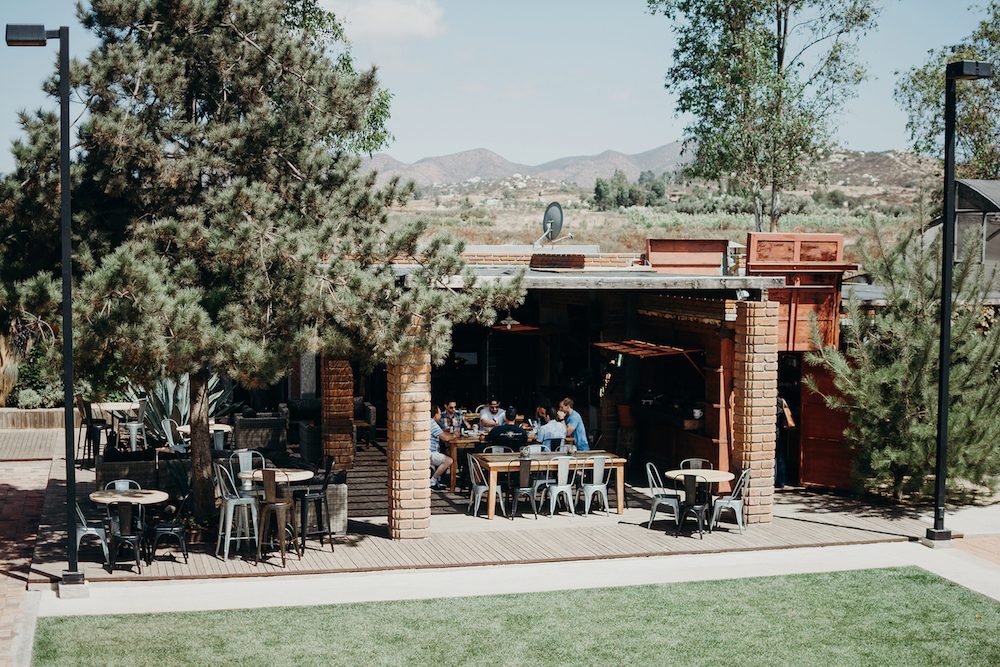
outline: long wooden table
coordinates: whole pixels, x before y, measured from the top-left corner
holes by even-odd
[[[538,469],[552,471],[557,469],[556,458],[562,456],[573,456],[579,460],[581,469],[590,469],[593,465],[585,466],[584,461],[588,458],[596,456],[606,456],[610,458],[606,464],[615,471],[617,511],[621,515],[624,511],[624,468],[627,460],[603,450],[578,451],[574,454],[562,453],[539,453],[531,454],[530,458]],[[488,507],[487,518],[493,519],[495,515],[495,496],[498,476],[499,472],[509,472],[519,468],[521,458],[520,453],[492,454],[479,453],[472,455],[478,459],[488,476]]]

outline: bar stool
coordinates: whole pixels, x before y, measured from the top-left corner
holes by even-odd
[[[261,502],[260,517],[260,524],[257,554],[255,564],[259,563],[263,539],[267,535],[271,516],[275,518],[275,527],[278,534],[279,547],[283,568],[285,567],[286,529],[291,520],[293,535],[292,545],[301,561],[301,554],[298,550],[298,532],[294,522],[294,499],[290,497],[282,497],[277,495],[276,472],[273,468],[266,468],[261,471],[263,483],[264,497]]]

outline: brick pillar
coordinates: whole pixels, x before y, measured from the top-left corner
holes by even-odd
[[[389,494],[388,511],[389,534],[392,539],[413,539],[426,538],[430,531],[430,473],[429,430],[431,399],[431,362],[429,354],[417,352],[403,357],[387,367],[387,422],[388,429],[387,452]]]
[[[321,357],[321,395],[322,442],[324,454],[335,456],[334,470],[348,470],[353,468],[354,456],[353,423],[353,374],[348,361]]]
[[[738,302],[737,309],[734,373],[733,460],[734,472],[749,468],[751,472],[745,496],[744,512],[747,523],[759,523],[770,522],[773,516],[777,375],[778,306],[776,302]]]

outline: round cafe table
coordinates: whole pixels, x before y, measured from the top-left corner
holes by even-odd
[[[123,535],[131,535],[132,519],[132,505],[147,505],[160,503],[169,500],[169,495],[164,491],[152,489],[130,489],[124,490],[106,489],[92,492],[89,496],[90,500],[96,503],[106,505],[117,504],[120,520],[119,525]]]
[[[210,423],[209,426],[213,439],[213,448],[221,451],[224,447],[226,433],[232,433],[233,429],[232,425],[217,423]],[[185,435],[190,436],[191,432],[191,424],[177,426],[178,433]]]
[[[684,475],[694,475],[702,478],[709,484],[714,484],[733,480],[736,476],[731,472],[712,469],[676,469],[665,471],[664,476],[671,479],[676,480],[682,479]]]
[[[276,474],[276,481],[279,483],[287,483],[305,481],[312,479],[315,476],[313,472],[305,469],[273,468],[268,468],[268,470],[274,470]],[[252,480],[259,483],[263,480],[262,469],[257,468],[252,470],[245,470],[238,473],[238,478],[242,480]]]

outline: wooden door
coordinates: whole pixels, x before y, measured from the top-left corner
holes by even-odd
[[[846,412],[827,408],[822,394],[812,392],[803,382],[802,387],[800,425],[801,446],[800,463],[800,483],[845,489],[852,489],[851,474],[853,452],[844,445],[843,433],[849,424]],[[811,375],[816,379],[818,388],[825,395],[836,391],[831,376],[823,367],[803,366],[803,376]]]

